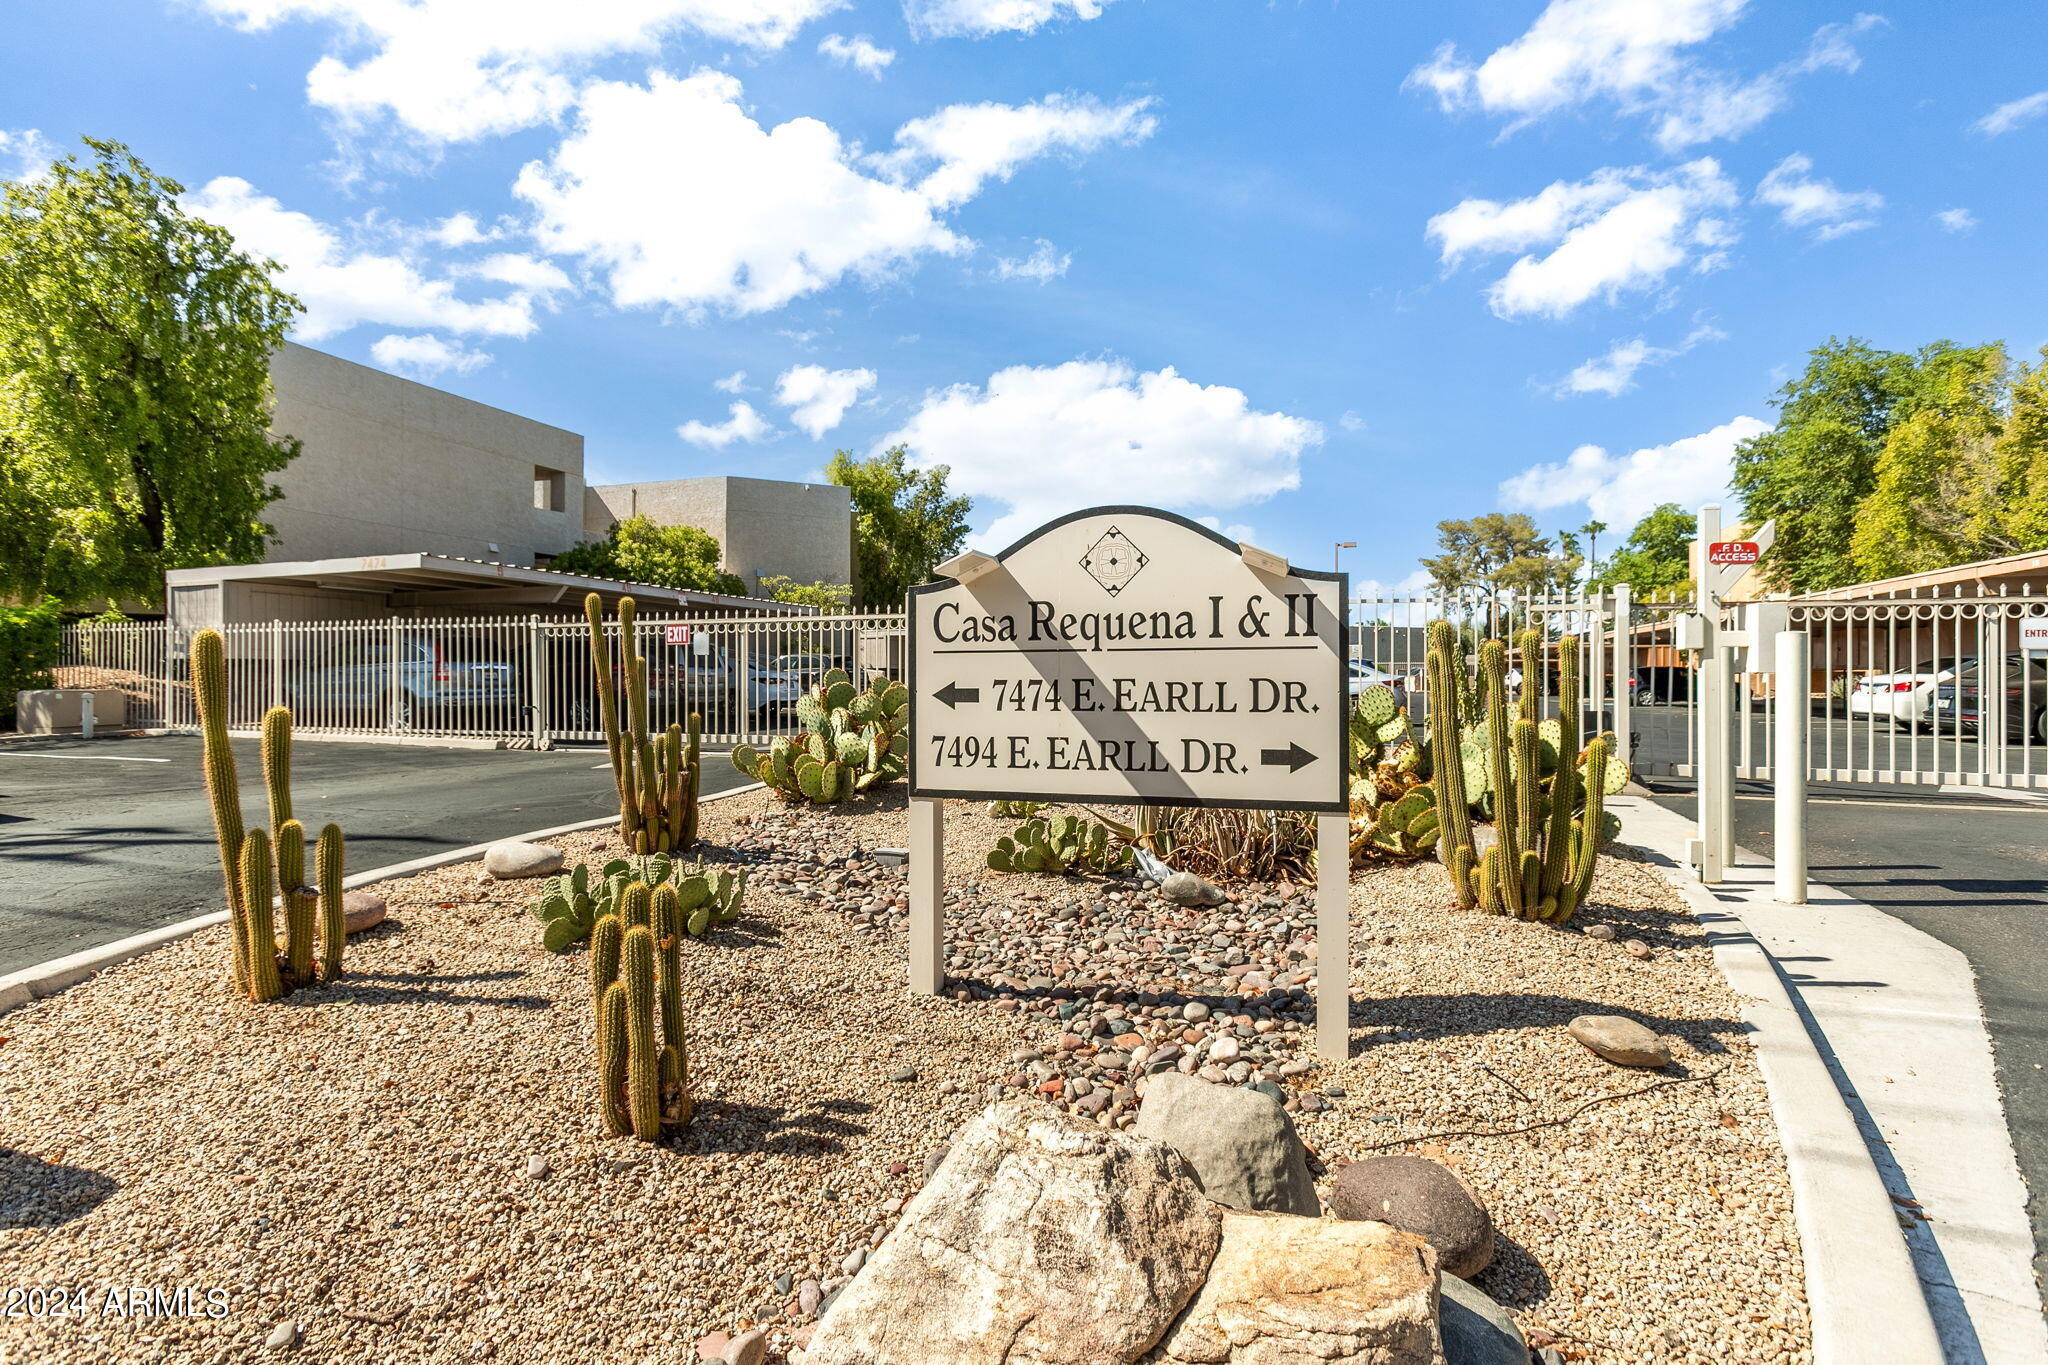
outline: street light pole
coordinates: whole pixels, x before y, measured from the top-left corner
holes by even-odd
[[[1341,571],[1341,551],[1346,548],[1356,548],[1358,542],[1335,542],[1333,553],[1333,571]]]

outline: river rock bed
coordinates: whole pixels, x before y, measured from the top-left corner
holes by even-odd
[[[1416,1151],[1454,1166],[1490,1206],[1499,1229],[1494,1262],[1476,1280],[1564,1359],[1625,1362],[1809,1361],[1811,1352],[1783,1158],[1734,999],[1682,903],[1647,866],[1610,858],[1576,927],[1563,931],[1451,910],[1441,867],[1373,865],[1354,881],[1354,1059],[1326,1064],[1312,1054],[1312,887],[1232,887],[1233,903],[1199,911],[1168,904],[1140,879],[1012,877],[987,871],[981,853],[1016,822],[948,806],[948,998],[904,991],[905,869],[885,853],[908,836],[901,789],[859,806],[809,811],[756,791],[706,805],[707,856],[753,868],[745,915],[684,955],[698,1121],[659,1148],[602,1134],[595,1112],[585,952],[542,952],[529,883],[493,881],[468,863],[384,884],[390,919],[349,946],[349,978],[263,1008],[233,1000],[222,984],[226,931],[210,929],[0,1020],[0,1284],[66,1290],[85,1314],[0,1319],[0,1355],[50,1362],[304,1360],[696,1361],[763,1325],[779,1360],[885,1233],[952,1131],[991,1099],[1029,1093],[1107,1126],[1134,1123],[1146,1074],[1170,1068],[1269,1089],[1293,1110],[1319,1178],[1378,1151]],[[1676,1060],[1662,1072],[1627,1071],[1599,1060],[1564,1032],[1574,1015],[1625,1013],[1662,1034]],[[104,1292],[136,1285],[199,1307],[191,1317],[109,1311]],[[612,857],[616,838],[606,829],[554,840],[575,861]],[[205,1290],[224,1291],[225,1316],[209,1317]]]

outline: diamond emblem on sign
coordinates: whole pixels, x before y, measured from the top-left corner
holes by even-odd
[[[1148,562],[1147,557],[1117,528],[1111,527],[1089,548],[1080,562],[1080,566],[1112,596],[1118,594]]]

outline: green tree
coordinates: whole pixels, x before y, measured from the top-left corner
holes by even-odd
[[[2042,348],[2040,361],[2030,368],[2021,365],[2010,388],[2005,419],[1993,449],[1998,504],[2002,510],[2002,527],[2015,552],[2048,549],[2048,347]]]
[[[825,613],[845,612],[850,602],[853,591],[849,585],[821,582],[803,583],[785,575],[762,575],[759,581],[761,590],[774,601],[814,607]]]
[[[157,601],[166,569],[261,559],[269,530],[260,515],[279,492],[267,479],[298,454],[298,441],[269,433],[272,394],[268,363],[302,305],[275,284],[276,265],[241,254],[226,230],[188,215],[178,205],[183,186],[152,173],[121,144],[86,139],[92,160],[67,157],[38,180],[10,183],[0,194],[0,594],[32,601],[47,592],[71,602],[129,597]]]
[[[1865,576],[1856,563],[1853,539],[1863,502],[1877,489],[1879,461],[1891,430],[1949,389],[1952,370],[1974,368],[1989,348],[1963,348],[1938,340],[1912,354],[1880,350],[1858,339],[1833,338],[1810,353],[1805,372],[1778,392],[1779,422],[1773,430],[1740,443],[1735,452],[1732,485],[1742,500],[1745,519],[1752,527],[1776,519],[1776,543],[1763,559],[1764,574],[1773,586],[1806,593],[1853,583]]]
[[[906,448],[900,446],[863,460],[855,460],[846,450],[837,451],[825,470],[828,482],[850,489],[855,531],[857,588],[862,604],[873,609],[901,610],[907,589],[930,579],[936,566],[959,552],[967,535],[971,498],[948,495],[949,466],[940,465],[924,471],[909,466]]]
[[[681,590],[747,595],[745,580],[720,569],[721,549],[716,539],[698,527],[659,524],[644,513],[613,524],[605,539],[582,543],[554,557],[547,566],[552,570],[662,586]]]
[[[1689,546],[1697,534],[1697,517],[1671,502],[1657,505],[1636,524],[1621,547],[1589,578],[1590,587],[1609,587],[1619,583],[1629,583],[1638,594],[1680,587],[1690,580]]]
[[[1890,427],[1880,448],[1872,491],[1859,503],[1850,547],[1858,576],[1866,580],[1922,571],[2010,552],[2017,548],[2006,532],[1995,445],[2002,429],[2009,365],[2001,347],[1987,346],[1954,353],[1918,376],[1911,408]]]
[[[1587,538],[1587,547],[1586,562],[1593,574],[1598,572],[1599,564],[1597,549],[1599,536],[1606,533],[1609,528],[1607,524],[1597,519],[1590,519],[1577,530]]]
[[[1422,557],[1420,561],[1440,587],[1452,591],[1479,589],[1494,597],[1505,590],[1537,592],[1551,589],[1567,579],[1575,561],[1574,556],[1554,554],[1552,542],[1543,536],[1527,514],[1488,513],[1468,520],[1447,520],[1438,523],[1439,555]]]

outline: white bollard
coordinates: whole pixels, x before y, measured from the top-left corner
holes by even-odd
[[[1811,685],[1809,639],[1804,631],[1781,631],[1775,635],[1774,660],[1776,713],[1773,774],[1775,894],[1780,903],[1806,904],[1808,887],[1806,835],[1808,752],[1807,743]]]

